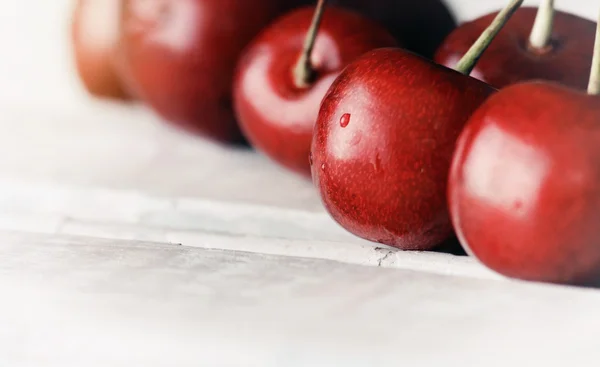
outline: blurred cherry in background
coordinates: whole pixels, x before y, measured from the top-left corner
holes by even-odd
[[[122,68],[125,72],[123,76],[134,93],[171,124],[192,133],[205,136],[220,142],[241,142],[243,138],[233,114],[231,93],[234,68],[243,49],[256,34],[273,19],[294,4],[286,0],[125,0],[122,18],[122,47],[125,63]]]
[[[128,97],[115,70],[115,64],[117,60],[117,47],[119,39],[119,15],[122,0],[78,0],[74,8],[71,26],[71,34],[74,58],[79,76],[88,92],[95,96],[119,99],[127,99]]]

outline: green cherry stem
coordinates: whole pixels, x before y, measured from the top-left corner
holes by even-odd
[[[309,86],[314,77],[315,71],[311,61],[311,56],[314,46],[316,38],[321,22],[326,2],[326,0],[318,0],[312,21],[306,36],[301,54],[293,70],[294,82],[297,88],[305,88]]]
[[[477,62],[496,36],[502,29],[511,17],[521,6],[524,0],[511,0],[507,6],[501,11],[498,14],[490,25],[480,36],[467,52],[456,65],[455,70],[463,74],[468,75],[472,72]]]

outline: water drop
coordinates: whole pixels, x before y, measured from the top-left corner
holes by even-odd
[[[321,169],[324,170],[325,170],[326,165],[325,164],[324,162],[321,166]]]
[[[312,152],[309,152],[309,156],[308,158],[310,166],[314,165],[313,164],[313,159]]]
[[[342,115],[340,119],[340,125],[343,129],[344,128],[349,125],[351,115],[348,113],[346,113]]]

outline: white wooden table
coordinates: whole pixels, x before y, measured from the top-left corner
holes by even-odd
[[[0,0],[0,38],[13,49],[0,63],[0,151],[0,366],[9,366],[337,366],[521,366],[596,366],[600,357],[600,290],[513,282],[492,273],[470,258],[438,253],[406,253],[355,238],[335,224],[324,211],[311,183],[281,170],[259,155],[244,149],[230,150],[169,130],[147,109],[86,100],[70,71],[63,29],[55,26],[64,20],[69,0],[23,2]],[[469,19],[499,5],[503,1],[450,1],[460,20]],[[557,4],[593,18],[594,0]],[[34,2],[40,13],[28,11]]]

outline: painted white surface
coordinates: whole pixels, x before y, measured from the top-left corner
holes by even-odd
[[[284,171],[248,149],[231,150],[168,129],[149,112],[140,107],[131,107],[88,101],[84,108],[70,110],[57,107],[37,106],[32,107],[7,104],[0,101],[0,131],[5,132],[0,135],[0,175],[5,178],[20,177],[33,181],[55,182],[109,189],[139,190],[162,196],[194,197],[268,205],[312,211],[321,211],[321,206],[310,181],[301,179]]]
[[[264,366],[417,366],[592,366],[600,357],[597,341],[600,336],[600,318],[595,316],[600,305],[600,293],[587,290],[437,275],[404,270],[354,266],[330,261],[197,249],[154,243],[108,241],[69,237],[53,237],[0,233],[0,292],[4,294],[0,316],[0,355],[5,366]]]
[[[229,232],[217,233],[199,229],[187,230],[146,226],[133,224],[119,224],[69,218],[63,215],[52,215],[4,213],[0,218],[0,230],[17,231],[53,235],[77,235],[96,238],[106,238],[124,240],[161,242],[208,249],[217,249],[284,256],[300,257],[329,260],[359,265],[413,270],[444,275],[461,276],[484,279],[504,279],[497,274],[490,271],[472,258],[431,252],[405,252],[383,246],[379,246],[366,242],[351,241],[311,240],[296,239],[291,236],[284,238],[247,234],[238,234]]]

